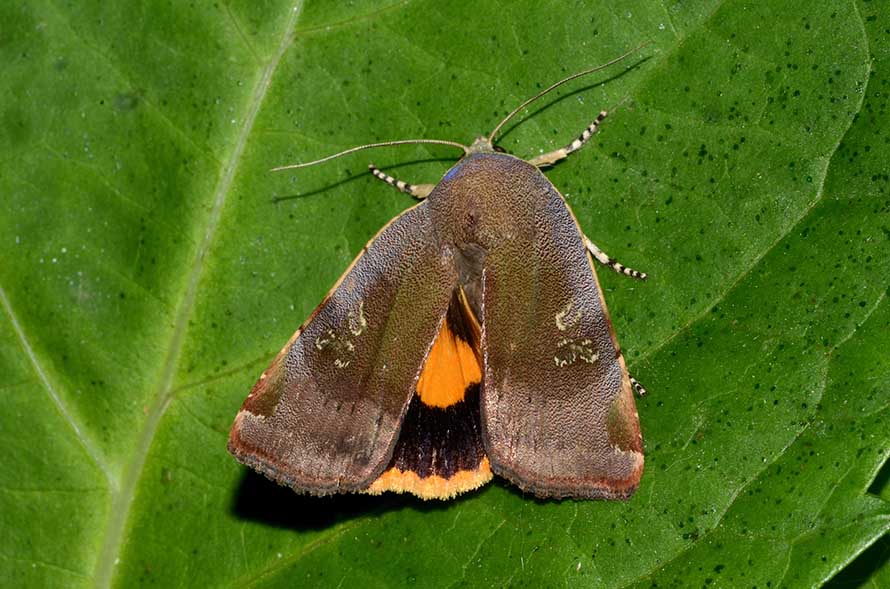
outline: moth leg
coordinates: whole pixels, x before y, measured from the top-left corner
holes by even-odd
[[[430,184],[421,184],[413,185],[397,179],[392,176],[385,173],[378,168],[374,164],[370,164],[369,169],[375,177],[405,193],[410,195],[419,200],[425,199],[436,185]]]
[[[646,395],[647,391],[645,387],[638,381],[632,376],[629,376],[631,384],[638,396],[642,397]]]
[[[607,111],[601,111],[594,121],[583,131],[579,137],[563,148],[537,156],[527,162],[537,167],[550,166],[565,158],[570,154],[579,149],[586,144],[597,130],[599,125],[607,117]]]
[[[646,273],[635,270],[625,266],[615,259],[610,257],[593,243],[588,237],[584,236],[585,244],[587,249],[594,259],[618,273],[638,279],[642,280],[646,280],[648,276]]]

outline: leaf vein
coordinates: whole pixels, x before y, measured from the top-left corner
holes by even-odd
[[[775,464],[784,454],[812,425],[812,421],[808,421],[795,435],[790,441],[777,452],[769,462],[765,464],[747,484],[742,485],[732,493],[724,508],[718,517],[711,529],[700,535],[667,560],[657,564],[648,571],[629,583],[623,584],[622,588],[628,587],[633,583],[645,578],[650,578],[658,571],[663,569],[689,552],[711,534],[721,523],[733,505],[737,497],[747,488],[759,480],[760,476]]]
[[[293,33],[302,8],[302,2],[298,2],[290,11],[278,48],[266,65],[250,96],[247,111],[235,142],[213,194],[203,236],[188,274],[188,282],[178,308],[170,342],[144,426],[138,440],[136,449],[126,469],[119,493],[113,494],[110,514],[105,530],[103,544],[96,566],[96,587],[107,587],[111,585],[115,564],[118,560],[132,504],[143,469],[159,423],[172,397],[171,389],[203,270],[205,258],[213,242],[223,209],[242,159],[247,142],[280,60],[291,43]]]
[[[231,586],[239,588],[252,586],[269,577],[278,571],[298,561],[315,550],[334,540],[348,531],[362,523],[362,520],[356,520],[345,524],[339,528],[322,535],[311,542],[305,545],[298,551],[287,558],[279,557],[268,567],[257,573],[243,576],[236,580]]]
[[[0,285],[0,302],[19,340],[20,345],[27,356],[30,363],[52,402],[56,407],[62,417],[74,433],[77,440],[93,463],[101,470],[112,490],[116,488],[116,482],[111,470],[102,453],[91,438],[87,436],[78,419],[67,405],[51,382],[45,370],[38,359],[33,347],[26,334],[13,309],[4,289]]]
[[[661,351],[676,338],[683,334],[709,314],[715,307],[724,301],[739,285],[743,279],[747,278],[762,261],[808,217],[813,210],[824,198],[825,183],[830,171],[832,161],[844,139],[852,127],[855,117],[851,116],[846,127],[828,154],[822,158],[825,164],[820,182],[813,200],[796,220],[790,224],[786,230],[782,231],[772,243],[759,255],[754,257],[749,265],[724,289],[715,297],[712,303],[677,330],[648,350],[642,353],[635,359],[635,363],[642,362],[651,356]],[[860,95],[859,103],[854,112],[860,112],[867,92],[863,91]],[[866,89],[872,73],[871,63],[866,73]]]

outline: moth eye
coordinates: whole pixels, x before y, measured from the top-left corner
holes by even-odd
[[[501,153],[507,153],[507,150],[497,145],[494,145],[493,147],[496,152]]]

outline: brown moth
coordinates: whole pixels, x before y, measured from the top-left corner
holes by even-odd
[[[637,488],[643,468],[642,440],[632,391],[645,392],[627,371],[593,266],[594,259],[627,276],[644,279],[646,275],[619,264],[587,239],[561,194],[540,171],[585,145],[606,115],[604,111],[568,146],[527,161],[494,149],[493,139],[505,123],[534,100],[566,82],[619,61],[631,53],[560,81],[519,106],[487,136],[467,147],[450,141],[410,140],[360,146],[317,161],[285,168],[308,166],[365,148],[408,143],[438,143],[460,147],[466,154],[436,185],[408,185],[370,166],[375,176],[422,201],[387,224],[369,243],[255,384],[231,427],[228,449],[239,461],[299,492],[322,495],[340,492],[409,492],[421,497],[445,499],[485,484],[495,473],[538,497],[627,499]]]

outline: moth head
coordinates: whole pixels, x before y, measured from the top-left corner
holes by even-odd
[[[483,136],[478,136],[468,148],[467,155],[479,153],[491,153],[497,150],[492,144],[490,138]]]

